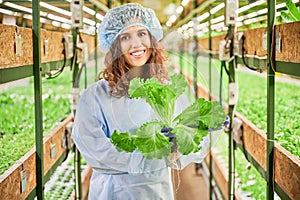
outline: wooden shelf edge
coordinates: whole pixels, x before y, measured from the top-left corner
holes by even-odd
[[[34,146],[33,148],[17,161],[16,161],[14,165],[4,172],[0,177],[0,199],[24,199],[35,189],[36,185],[36,150]],[[57,139],[61,142],[62,134],[65,129],[66,125],[73,120],[73,116],[69,116],[59,125],[55,128],[43,139],[44,147],[50,142],[52,142]],[[47,163],[47,157],[50,157],[50,153],[44,149],[44,163],[45,169],[44,174],[46,175],[53,165],[55,165],[57,161],[60,157],[67,149],[67,148],[58,147],[57,150],[56,155],[51,161]],[[26,170],[26,188],[22,193],[21,188],[21,184],[20,173],[22,170]]]

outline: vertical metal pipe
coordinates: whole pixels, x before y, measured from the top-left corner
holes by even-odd
[[[42,87],[40,70],[41,68],[41,53],[40,30],[40,13],[39,0],[33,0],[32,3],[33,24],[32,28],[33,46],[33,64],[34,84],[34,88],[35,110],[35,129],[36,151],[36,189],[37,199],[40,200],[44,199],[44,192],[43,188],[44,184],[44,172],[43,141],[43,128],[42,97]]]
[[[212,37],[211,22],[212,16],[210,12],[209,13],[209,48],[209,83],[209,98],[211,101],[212,83],[212,63],[212,56],[211,52],[212,48]],[[209,173],[210,171],[209,180],[209,199],[212,200],[213,198],[213,186],[212,184],[213,180],[212,163],[212,148],[210,145],[209,160]],[[210,141],[212,141],[212,136],[210,132]],[[211,10],[211,4],[209,7],[209,10]]]
[[[87,68],[86,64],[85,64],[81,67],[84,67],[84,72],[85,76],[84,87],[87,88],[88,82]]]
[[[197,63],[198,57],[198,46],[197,29],[197,18],[196,20],[197,15],[196,13],[193,17],[193,23],[194,21],[193,30],[193,39],[194,43],[193,56],[193,86],[195,93],[195,97],[198,98],[198,91],[197,84],[198,80],[197,76],[198,62]],[[193,8],[196,9],[198,5],[198,4],[197,0],[193,0]],[[201,164],[196,163],[195,165],[195,169],[197,170],[201,168]]]
[[[274,59],[275,61],[274,55],[275,55],[273,46],[274,32],[275,8],[275,0],[268,0],[268,22],[267,45],[267,156],[267,192],[267,196],[266,194],[268,200],[274,200],[274,171],[273,167],[274,163],[274,111],[275,81],[274,75],[275,75],[273,63]]]
[[[94,8],[95,12],[96,12],[94,16],[95,26],[95,50],[94,54],[95,64],[95,80],[97,79],[98,75],[98,47],[97,49],[98,41],[97,25],[97,20],[96,15],[98,11],[98,9],[95,5]]]
[[[109,9],[112,8],[112,2],[113,4],[112,0],[107,0],[107,6]]]
[[[234,142],[232,134],[232,123],[231,124],[230,122],[229,133],[228,141],[229,143],[229,155],[228,153],[229,158],[228,177],[228,198],[229,200],[233,200],[234,199],[235,187],[235,179],[234,181],[235,173],[234,146]],[[228,40],[232,41],[230,45],[230,59],[233,55],[233,39],[234,26],[230,25],[229,24],[228,35]],[[235,77],[234,60],[233,60],[229,62],[229,83],[231,83],[235,82]],[[229,105],[228,114],[230,118],[230,121],[232,122],[234,117],[234,109],[235,105]]]
[[[81,160],[80,153],[74,144],[74,157],[75,183],[75,199],[81,199],[82,194],[81,175]],[[74,66],[73,71],[73,78],[72,80],[73,84],[73,88],[79,88],[79,80],[76,80],[80,77],[78,77],[79,67],[78,63],[76,61],[77,57],[76,48],[74,48],[74,54],[72,61],[72,65]],[[77,43],[78,34],[78,30],[77,29],[72,31],[74,47],[76,47]],[[76,113],[76,109],[74,108],[73,113],[75,118]]]
[[[197,15],[196,13],[193,17],[194,25],[194,32],[193,37],[194,43],[193,60],[193,67],[194,65],[193,72],[193,82],[196,98],[198,97],[197,84],[197,71],[198,65],[197,61],[198,57],[198,46],[197,31],[197,27],[196,23],[197,21],[196,19]],[[193,0],[193,7],[194,9],[197,8],[198,4],[197,0]]]
[[[181,46],[179,52],[180,50],[179,55],[180,53],[179,57],[180,71],[180,73],[183,73],[183,62],[184,52],[184,48],[182,46],[184,45]]]
[[[73,42],[74,47],[73,54],[74,55],[71,62],[71,66],[75,68],[71,69],[73,70],[72,78],[73,86],[74,88],[75,81],[78,73],[79,67],[78,69],[78,64],[76,62],[77,53],[75,52],[77,51],[76,48],[78,34],[76,33],[78,32],[77,28],[72,30]]]
[[[75,157],[74,161],[75,169],[75,199],[77,200],[81,200],[82,194],[81,176],[81,156],[79,151],[74,145],[74,150],[75,154],[74,157]]]

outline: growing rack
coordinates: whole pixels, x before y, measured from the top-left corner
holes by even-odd
[[[94,35],[89,35],[75,31],[71,32],[65,29],[57,31],[51,31],[40,28],[40,12],[39,1],[32,1],[32,28],[27,28],[0,24],[0,84],[9,82],[29,77],[34,77],[35,127],[35,139],[36,137],[35,147],[32,149],[21,158],[0,177],[0,199],[34,199],[36,196],[39,200],[44,198],[44,184],[48,181],[55,170],[66,158],[70,149],[74,148],[71,139],[71,132],[73,117],[72,114],[62,122],[54,129],[43,138],[43,128],[42,120],[43,116],[42,109],[42,87],[41,80],[43,76],[47,76],[54,71],[59,71],[68,66],[73,68],[74,82],[79,70],[79,66],[75,59],[75,56],[68,56],[65,40],[65,35],[73,34],[73,41],[69,41],[76,44],[78,35],[82,41],[88,45],[88,52],[90,59],[95,57],[97,61],[96,40]],[[75,54],[77,49],[72,47],[71,52]],[[21,38],[21,42],[17,41],[16,37]],[[85,194],[88,192],[83,187]],[[79,189],[81,193],[81,186]]]
[[[298,22],[277,25],[275,26],[273,21],[275,12],[275,3],[272,1],[268,1],[268,27],[241,31],[237,32],[233,34],[234,27],[230,26],[227,34],[212,37],[211,35],[207,38],[194,41],[199,51],[193,53],[193,57],[194,65],[197,66],[197,59],[199,55],[209,57],[210,60],[209,67],[211,67],[211,59],[219,59],[219,45],[221,40],[227,39],[233,41],[241,32],[245,36],[243,47],[239,41],[238,48],[245,48],[244,52],[238,49],[234,49],[235,45],[230,45],[230,58],[224,61],[229,64],[229,76],[234,78],[228,82],[235,82],[235,69],[238,64],[246,65],[253,70],[260,72],[266,70],[268,79],[267,86],[268,91],[267,100],[267,134],[258,128],[243,116],[237,112],[233,112],[234,105],[225,105],[224,107],[231,118],[236,117],[242,120],[243,128],[243,134],[237,139],[233,137],[233,133],[229,134],[229,166],[227,175],[212,152],[207,160],[208,166],[224,198],[227,199],[239,198],[234,191],[234,146],[238,146],[245,154],[248,160],[257,170],[267,182],[267,199],[274,199],[274,191],[283,199],[300,199],[299,187],[300,183],[300,162],[297,158],[274,141],[274,102],[275,72],[278,72],[294,76],[300,76],[300,48],[299,43],[300,23]],[[199,84],[195,86],[197,96],[217,100],[219,99],[213,96],[209,91]],[[190,84],[197,82],[197,73],[192,74],[187,74]],[[194,8],[201,10],[201,6],[206,6],[204,3]],[[211,88],[211,75],[210,73],[209,88]],[[188,41],[183,46],[187,49]],[[210,183],[210,190],[212,190],[212,183]],[[208,31],[211,33],[210,26]],[[230,126],[230,133],[232,128]]]
[[[36,147],[19,160],[16,164],[1,176],[0,185],[1,199],[33,199],[36,195],[39,199],[43,199],[43,185],[48,180],[55,169],[65,158],[70,147],[64,142],[70,139],[70,132],[69,127],[73,119],[71,115],[43,139],[42,135],[41,90],[41,77],[49,71],[58,69],[64,64],[63,45],[62,41],[65,31],[58,32],[44,30],[40,30],[39,11],[39,1],[32,1],[33,15],[32,29],[0,24],[0,83],[5,83],[27,77],[34,76],[35,82]],[[267,198],[272,200],[274,191],[283,199],[299,199],[300,171],[300,161],[293,155],[288,152],[274,141],[274,73],[278,72],[295,76],[300,76],[300,49],[299,42],[300,22],[276,25],[270,20],[274,14],[274,1],[268,1],[269,13],[268,28],[264,28],[242,31],[245,37],[245,48],[248,52],[243,56],[246,63],[258,71],[268,69],[268,131],[267,135],[239,113],[233,111],[231,106],[224,106],[227,112],[242,120],[243,124],[243,145],[230,137],[230,158],[234,152],[232,146],[236,145],[246,154],[248,159],[261,174],[268,184]],[[206,160],[211,173],[225,199],[239,198],[233,190],[234,180],[231,173],[226,173],[219,163],[215,155],[211,154]],[[203,55],[213,59],[219,59],[219,42],[226,37],[223,35],[200,40],[194,38],[198,48],[194,58],[194,65],[197,66],[197,56]],[[201,3],[195,1],[189,8],[191,12],[187,12],[185,17],[179,22],[177,26],[197,16],[211,4],[217,5],[221,2],[212,0]],[[198,97],[204,97],[208,99],[218,99],[210,94],[210,92],[197,83],[197,77],[188,75],[190,83],[196,87]],[[228,62],[231,74],[234,78],[236,64],[245,64],[242,55],[234,52],[231,46],[232,55],[235,59]],[[15,33],[22,35],[23,41],[23,48],[22,57],[17,56],[15,50]],[[90,56],[94,52],[96,44],[96,37],[80,34],[84,41],[88,43]],[[89,167],[82,180],[85,184],[82,190],[82,196],[86,196],[91,171]],[[277,46],[270,37],[280,31],[281,43],[280,52],[273,49]],[[21,173],[25,168],[26,174],[26,185],[25,189],[21,187]],[[66,66],[75,66],[71,56],[65,59]],[[263,38],[267,32],[267,39],[266,44],[261,40],[251,40],[258,37]],[[45,39],[48,39],[49,48],[45,49]],[[17,188],[12,194],[11,188]],[[275,68],[273,70],[271,63],[274,63]],[[183,42],[185,46],[187,49],[187,42]],[[107,4],[111,6],[111,0]],[[262,147],[257,148],[253,144]],[[73,32],[75,38],[77,33]],[[234,163],[234,159],[229,162]],[[230,171],[235,169],[230,167]]]

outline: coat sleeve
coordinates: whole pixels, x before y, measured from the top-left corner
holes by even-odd
[[[149,160],[145,159],[141,153],[137,152],[130,153],[124,152],[119,152],[111,142],[104,132],[107,128],[104,120],[103,113],[99,112],[99,107],[97,110],[95,96],[92,91],[85,91],[81,97],[77,107],[72,134],[73,141],[80,152],[86,160],[88,165],[92,167],[93,169],[105,174],[118,174],[127,173],[131,174],[148,173],[167,167],[166,159],[157,160],[159,159]]]

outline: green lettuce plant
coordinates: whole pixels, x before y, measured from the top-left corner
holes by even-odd
[[[212,101],[208,101],[202,98],[197,99],[194,103],[189,106],[174,118],[174,110],[176,101],[188,86],[183,76],[184,75],[176,74],[171,77],[171,83],[167,84],[161,84],[156,78],[152,78],[145,81],[139,78],[134,78],[130,83],[128,94],[133,98],[144,98],[156,113],[159,119],[145,123],[131,134],[127,132],[119,132],[115,130],[112,135],[111,141],[119,151],[132,152],[136,150],[140,151],[147,159],[161,158],[167,156],[171,153],[179,153],[183,155],[188,155],[189,153],[198,152],[201,148],[200,143],[207,134],[209,129],[218,129],[222,128],[226,118],[225,112],[218,102]]]

